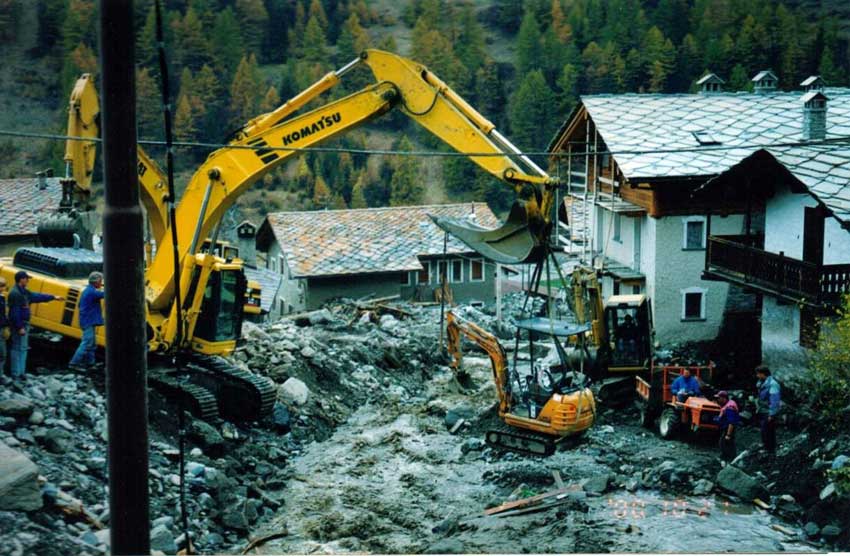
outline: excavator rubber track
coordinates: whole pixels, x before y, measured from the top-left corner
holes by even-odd
[[[243,370],[221,357],[192,354],[186,364],[186,371],[190,372],[189,381],[202,387],[213,393],[218,403],[218,412],[223,419],[235,422],[258,421],[270,415],[275,402],[277,392],[274,384],[270,379]]]
[[[507,450],[529,455],[533,455],[547,457],[552,455],[555,451],[557,438],[547,435],[524,431],[508,426],[504,426],[494,429],[488,430],[485,435],[486,444],[494,448]]]
[[[168,399],[176,402],[195,416],[205,421],[216,422],[220,420],[216,398],[210,391],[203,387],[186,380],[180,380],[177,376],[166,371],[149,373],[148,380],[151,385]]]

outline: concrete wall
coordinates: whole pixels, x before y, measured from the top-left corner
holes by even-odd
[[[344,297],[356,299],[368,296],[383,297],[400,294],[400,273],[394,272],[392,273],[370,274],[363,274],[333,277],[316,277],[306,279],[307,285],[306,295],[307,299],[306,310],[316,309],[333,298]]]
[[[808,352],[799,344],[800,330],[800,310],[796,305],[781,302],[770,296],[764,296],[763,300],[761,320],[762,326],[762,359],[780,379],[786,377],[794,375],[807,366]]]
[[[655,245],[646,245],[646,252],[651,252],[654,260],[642,268],[647,275],[647,292],[651,299],[656,332],[656,340],[663,345],[691,341],[712,340],[717,336],[722,322],[728,289],[728,283],[701,280],[701,273],[704,267],[705,249],[691,250],[683,249],[685,222],[693,217],[670,216],[656,219],[648,219],[649,236],[654,235]],[[704,319],[686,320],[682,318],[684,298],[684,293],[689,291],[701,291],[704,296]],[[735,215],[726,217],[712,216],[712,235],[733,235],[741,233],[743,226],[743,215]]]
[[[306,282],[301,279],[292,279],[291,271],[285,258],[281,260],[281,250],[278,243],[274,242],[266,255],[267,268],[275,271],[282,275],[282,279],[275,296],[274,304],[269,313],[269,319],[273,320],[285,314],[304,311],[307,307]]]

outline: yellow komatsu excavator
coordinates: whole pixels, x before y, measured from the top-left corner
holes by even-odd
[[[534,354],[533,343],[535,337],[547,336],[558,352],[558,362],[550,366],[535,362],[532,354],[525,368],[515,355],[511,369],[505,350],[496,337],[479,326],[450,311],[447,315],[448,351],[451,357],[451,365],[461,383],[465,382],[462,366],[461,338],[466,337],[488,354],[492,366],[493,378],[498,400],[498,415],[507,427],[487,431],[485,438],[489,446],[537,455],[547,456],[553,453],[558,442],[568,437],[580,434],[593,425],[595,418],[595,401],[592,393],[585,383],[585,364],[591,356],[584,348],[584,336],[590,329],[586,326],[577,326],[538,317],[517,322],[517,339],[522,331],[527,332],[530,344],[529,353]],[[571,358],[559,338],[572,339],[576,345]]]
[[[327,75],[273,111],[254,118],[237,131],[228,145],[211,153],[193,175],[175,209],[178,253],[166,238],[171,236],[166,183],[155,163],[141,152],[137,161],[142,203],[146,211],[157,248],[145,273],[149,351],[154,354],[169,354],[179,350],[205,355],[229,355],[240,337],[246,285],[241,262],[198,252],[204,238],[213,233],[228,208],[263,175],[307,148],[312,147],[397,108],[488,172],[511,185],[519,196],[504,227],[494,230],[476,228],[454,221],[437,222],[475,249],[495,260],[508,263],[535,260],[547,246],[556,182],[499,133],[492,124],[424,66],[386,51],[368,50],[347,65]],[[151,373],[151,381],[188,398],[189,403],[203,416],[218,412],[231,419],[253,420],[269,412],[275,395],[270,383],[219,360],[198,355],[192,363],[196,369],[187,388],[181,388],[166,373]],[[13,261],[0,260],[0,273],[9,279],[22,267],[32,272],[31,290],[65,296],[65,305],[45,304],[33,307],[32,325],[71,337],[79,337],[77,301],[85,281],[69,279],[83,274],[93,264],[86,250],[18,250]],[[339,82],[343,76],[359,65],[366,65],[377,81],[350,95],[302,113],[296,113]],[[175,301],[174,276],[175,254],[180,266],[180,291],[185,293],[180,307]],[[182,341],[177,345],[178,321],[183,323]],[[101,332],[96,339],[101,346],[106,341]]]

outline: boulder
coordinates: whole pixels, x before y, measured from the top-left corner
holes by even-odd
[[[193,420],[189,428],[189,438],[196,443],[209,455],[214,457],[224,452],[225,444],[223,437],[216,429],[216,428],[201,420]]]
[[[28,422],[34,425],[40,425],[44,422],[45,418],[42,412],[38,411],[34,411],[29,417]]]
[[[333,314],[326,308],[311,312],[308,317],[310,325],[314,326],[318,325],[322,325],[331,323],[334,319]]]
[[[272,419],[275,430],[282,434],[288,433],[291,429],[291,416],[286,406],[278,402],[275,402],[272,414]]]
[[[272,337],[257,325],[249,321],[244,321],[242,324],[242,334],[244,338],[257,341],[272,341]]]
[[[834,524],[830,524],[823,527],[820,532],[821,537],[828,541],[833,541],[839,537],[842,532],[840,527]]]
[[[303,405],[309,400],[310,391],[306,384],[302,381],[294,377],[290,377],[278,388],[278,397],[284,401],[297,405]]]
[[[24,399],[8,399],[4,400],[0,400],[0,415],[11,417],[29,417],[33,411],[33,404],[30,400]]]
[[[152,551],[155,550],[168,554],[175,554],[177,551],[177,546],[173,535],[166,525],[161,524],[154,527],[153,528],[150,533],[150,547]]]
[[[847,455],[841,454],[834,459],[831,464],[831,469],[836,470],[840,469],[850,464],[850,459]]]
[[[37,483],[38,469],[27,456],[20,452],[12,449],[0,441],[0,510],[17,511],[32,511],[42,508],[42,500],[41,491]]]
[[[699,479],[694,483],[693,494],[697,496],[708,495],[714,488],[714,483],[706,479]]]
[[[831,496],[836,492],[836,485],[833,483],[829,483],[821,490],[819,496],[820,500],[825,500]]]
[[[584,481],[582,485],[583,490],[588,493],[600,495],[607,491],[610,480],[610,475],[607,473],[601,473],[596,475],[595,475]]]
[[[820,533],[820,528],[815,522],[809,521],[811,522],[806,523],[803,529],[805,534],[809,538],[816,538]]]
[[[769,495],[765,487],[758,481],[740,469],[732,465],[726,465],[717,475],[715,481],[718,487],[747,501],[751,501],[756,498],[766,500]]]
[[[43,441],[45,448],[51,452],[58,454],[65,454],[72,445],[72,435],[66,430],[59,428],[52,428],[46,433]]]

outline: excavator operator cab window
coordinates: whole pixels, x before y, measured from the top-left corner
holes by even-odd
[[[218,342],[232,340],[236,340],[240,337],[243,314],[246,285],[246,281],[241,270],[233,269],[212,271],[209,278],[194,333],[196,337],[211,342]]]
[[[606,308],[606,324],[609,331],[612,344],[612,363],[616,366],[641,366],[648,356],[648,339],[649,323],[645,303],[637,306],[629,305],[610,306]]]

